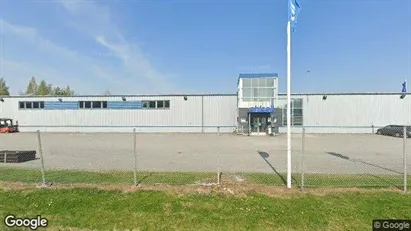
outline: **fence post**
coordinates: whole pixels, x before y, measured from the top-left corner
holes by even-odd
[[[42,145],[41,141],[40,130],[37,130],[38,145],[39,155],[40,153],[41,165],[42,181],[42,185],[40,186],[44,187],[47,187],[46,183],[45,174],[44,161]]]
[[[133,146],[134,162],[134,186],[137,186],[138,185],[137,174],[137,156],[136,139],[136,130],[137,129],[133,128]]]
[[[218,134],[217,147],[217,184],[220,185],[221,181],[221,177],[220,160],[220,128],[218,125],[217,129]]]
[[[304,168],[305,158],[305,127],[303,127],[302,134],[302,144],[301,161],[301,190],[304,191],[305,172]]]
[[[407,126],[404,126],[403,131],[403,161],[404,173],[403,177],[404,183],[404,192],[407,192],[407,163],[406,142],[407,137],[406,130]]]
[[[372,134],[375,134],[375,128],[373,124],[372,127]]]

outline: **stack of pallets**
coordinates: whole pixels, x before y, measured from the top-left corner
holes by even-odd
[[[24,162],[32,160],[35,160],[36,156],[36,151],[31,150],[25,151],[19,151],[7,150],[3,150],[1,151],[0,152],[0,163],[17,163]]]

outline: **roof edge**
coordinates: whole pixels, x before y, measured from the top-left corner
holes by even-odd
[[[44,96],[34,95],[16,95],[4,96],[0,96],[2,98],[65,98],[86,97],[116,97],[181,97],[188,96],[186,97],[193,96],[237,96],[237,94],[235,93],[219,93],[213,94],[207,93],[209,94],[135,94],[137,95],[131,94],[125,94],[105,95],[80,95],[66,96],[48,95]]]
[[[111,97],[109,98],[122,97],[181,97],[188,96],[186,97],[193,96],[237,96],[237,93],[223,93],[217,94],[219,93],[212,94],[211,92],[206,94],[134,94],[122,94],[124,95],[119,94],[113,95],[85,95],[63,96],[49,95],[45,96],[25,95],[20,95],[0,96],[0,98],[66,98],[87,97]],[[325,92],[323,93],[291,93],[292,96],[313,96],[317,95],[319,96],[328,95],[326,96],[334,95],[338,96],[339,95],[411,95],[411,93],[386,92],[367,92],[339,93],[335,93]],[[286,93],[279,93],[278,96],[286,96]]]

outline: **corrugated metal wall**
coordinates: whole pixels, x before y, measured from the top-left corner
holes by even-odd
[[[230,132],[234,130],[237,110],[237,95],[187,95],[187,100],[184,100],[184,96],[132,96],[126,97],[126,101],[157,100],[170,100],[170,109],[96,109],[56,110],[31,109],[19,110],[18,105],[18,101],[45,101],[58,102],[59,97],[16,97],[4,98],[4,102],[0,103],[0,107],[1,117],[8,117],[18,121],[22,131],[34,131],[38,129],[46,131],[71,132],[97,132],[130,131],[133,127],[137,127],[138,131],[143,132],[216,132],[219,125],[222,132]],[[63,102],[70,101],[115,101],[122,102],[122,97],[83,97],[62,97]]]
[[[371,94],[363,93],[365,94],[293,94],[292,99],[303,99],[303,123],[307,133],[375,133],[377,128],[392,124],[404,124],[411,125],[411,95],[407,95],[405,98],[401,99],[399,94]],[[287,102],[284,94],[280,94],[279,102],[278,106],[284,108]],[[292,132],[298,133],[302,132],[302,126],[292,126]],[[286,132],[286,127],[281,127],[279,132]],[[327,96],[324,101],[323,95]]]
[[[66,110],[43,110],[39,109],[27,110],[18,110],[18,101],[45,101],[58,102],[58,97],[4,97],[4,102],[0,102],[0,117],[8,117],[18,121],[22,131],[34,131],[38,129],[45,131],[72,132],[116,132],[131,131],[134,126],[140,132],[216,132],[219,125],[221,132],[233,132],[237,123],[238,112],[237,105],[237,95],[188,95],[186,100],[181,96],[127,96],[127,101],[154,100],[170,100],[170,109],[88,109]],[[411,95],[407,95],[404,99],[400,99],[400,94],[354,94],[328,95],[326,100],[323,100],[323,95],[301,94],[296,94],[291,97],[303,99],[303,122],[307,132],[337,132],[372,133],[371,125],[378,127],[390,124],[411,124]],[[105,97],[63,97],[63,102],[76,101],[122,101],[121,96]],[[279,106],[283,106],[287,103],[285,99],[279,100]],[[298,132],[302,130],[299,126],[294,126],[293,131]],[[279,129],[284,132],[284,127]]]
[[[324,100],[322,95],[303,95],[295,96],[303,99],[304,126],[306,127],[306,132],[315,133],[372,133],[376,131],[371,127],[373,126],[376,128],[385,126],[391,124],[411,124],[411,95],[407,95],[404,99],[401,99],[399,94],[347,94],[341,95],[331,94]]]
[[[310,95],[303,97],[304,101],[303,105],[304,113],[304,126],[311,126],[384,126],[390,124],[411,124],[411,94],[401,100],[399,95],[329,95],[324,101],[322,95]]]

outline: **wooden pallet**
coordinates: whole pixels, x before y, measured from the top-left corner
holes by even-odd
[[[31,150],[27,151],[23,151],[7,150],[3,150],[1,151],[0,152],[0,163],[18,163],[30,161],[36,159],[36,151]]]

